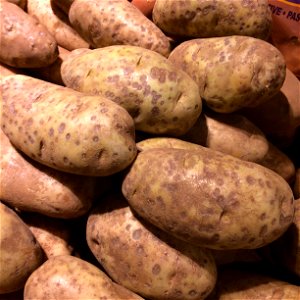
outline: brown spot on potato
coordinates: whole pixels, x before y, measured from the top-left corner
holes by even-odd
[[[152,274],[157,275],[160,273],[161,269],[160,265],[159,264],[155,264],[152,269]]]
[[[249,175],[246,177],[247,182],[251,185],[255,184],[256,181],[255,178]]]
[[[141,238],[142,230],[140,229],[138,229],[134,231],[132,235],[132,236],[134,240],[137,240]]]
[[[66,125],[65,123],[61,123],[58,128],[58,132],[61,133],[63,133],[64,130]]]

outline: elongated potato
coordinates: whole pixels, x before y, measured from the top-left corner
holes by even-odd
[[[250,0],[246,1],[228,0],[207,0],[203,1],[191,0],[156,0],[152,15],[153,20],[155,24],[168,34],[188,38],[200,38],[236,35],[251,36],[262,39],[267,39],[270,34],[272,17],[267,0]]]
[[[44,258],[42,249],[27,226],[17,214],[11,209],[2,203],[0,201],[0,218],[1,222],[0,231],[0,294],[9,293],[23,288],[27,279],[32,272],[42,264]]]
[[[112,45],[130,45],[137,46],[149,49],[168,57],[170,51],[170,44],[169,40],[157,26],[151,21],[137,8],[126,0],[108,0],[104,1],[90,0],[75,0],[72,4],[69,11],[69,18],[72,25],[87,42],[95,48],[99,48]]]
[[[117,45],[88,51],[76,50],[71,53],[63,63],[61,70],[63,80],[66,86],[85,93],[104,96],[124,107],[130,114],[134,120],[136,129],[150,133],[174,135],[181,135],[193,126],[202,110],[202,104],[196,83],[185,73],[177,69],[165,58],[156,52],[139,47]]]
[[[289,300],[299,300],[300,287],[284,281],[274,278],[269,275],[266,275],[257,271],[241,270],[228,267],[228,268],[221,270],[215,293],[208,297],[207,300],[239,300],[243,299],[252,300]]]
[[[62,255],[72,255],[74,249],[70,242],[71,240],[71,228],[70,223],[68,223],[64,220],[60,220],[52,218],[46,217],[40,214],[23,214],[22,217],[23,221],[25,222],[43,250],[48,260],[51,257]]]
[[[183,136],[181,138],[187,141],[205,146],[211,149],[223,152],[244,160],[249,161],[256,162],[264,158],[268,150],[268,142],[262,131],[245,117],[239,114],[220,114],[212,112],[207,112],[201,115],[193,127]]]
[[[60,256],[52,257],[31,274],[25,285],[24,294],[24,300],[66,299],[70,300],[87,299],[91,300],[106,299],[133,299],[142,300],[142,298],[123,287],[112,282],[110,278],[98,268],[90,263],[79,258],[67,255],[62,255]]]
[[[78,217],[86,213],[91,207],[94,195],[95,184],[95,180],[92,178],[68,174],[58,171],[40,164],[24,156],[14,148],[2,130],[0,130],[0,142],[1,146],[0,151],[0,176],[1,180],[0,185],[0,199],[7,204],[22,211],[30,211],[57,218],[73,218]]]
[[[113,174],[127,167],[136,156],[136,148],[134,138],[134,123],[126,110],[113,102],[101,96],[89,96],[67,88],[23,75],[12,75],[3,79],[2,84],[3,108],[1,124],[3,130],[14,146],[33,159],[52,168],[71,173],[88,176],[105,176]]]
[[[68,17],[59,9],[50,2],[53,0],[28,0],[27,7],[28,14],[36,18],[39,22],[45,26],[55,39],[58,45],[70,51],[79,48],[89,48],[89,44],[73,29],[68,20]]]
[[[285,62],[283,57],[279,50],[269,43],[259,39],[245,36],[230,36],[226,37],[221,37],[197,39],[190,40],[182,43],[173,50],[168,59],[177,67],[182,69],[186,72],[195,80],[198,85],[201,97],[205,100],[206,104],[214,111],[225,113],[233,112],[244,107],[254,107],[268,100],[278,92],[283,84],[285,77]]]
[[[296,76],[288,69],[286,69],[286,78],[280,91],[270,99],[256,107],[250,108],[244,108],[240,113],[244,115],[261,129],[274,144],[280,147],[285,147],[291,145],[296,135],[296,131],[300,126],[300,82]]]
[[[30,16],[19,7],[17,5],[4,1],[0,3],[0,12],[1,16],[0,21],[1,41],[0,54],[0,60],[1,62],[13,67],[27,68],[42,67],[52,64],[56,59],[58,55],[58,50],[56,41],[46,28],[34,18]]]
[[[291,223],[293,219],[294,210],[293,203],[294,198],[290,187],[284,179],[273,171],[254,163],[244,161],[225,154],[202,147],[202,149],[193,150],[171,149],[153,149],[140,152],[123,182],[122,190],[131,207],[141,216],[159,228],[181,239],[200,246],[215,249],[253,249],[268,244],[283,234]]]
[[[87,242],[92,252],[108,273],[116,282],[141,295],[148,299],[205,299],[212,290],[215,284],[217,275],[215,263],[209,250],[193,246],[176,239],[166,234],[135,216],[122,196],[117,194],[111,194],[97,208],[92,211],[88,218],[87,227]]]

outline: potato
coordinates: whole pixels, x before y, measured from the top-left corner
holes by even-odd
[[[118,194],[112,194],[106,197],[103,208],[103,202],[89,214],[87,225],[87,241],[90,249],[112,279],[131,290],[149,299],[205,299],[212,290],[216,281],[216,266],[209,250],[193,246],[171,237],[135,216],[124,199]]]
[[[0,199],[7,204],[22,211],[30,211],[57,218],[75,218],[83,215],[91,208],[95,190],[95,180],[92,178],[64,173],[42,165],[24,156],[14,148],[2,130],[0,130],[0,176],[1,180]]]
[[[130,114],[134,120],[136,129],[150,133],[174,135],[181,135],[193,126],[202,111],[202,104],[197,85],[188,75],[174,67],[168,60],[159,54],[141,47],[116,45],[88,51],[74,50],[63,63],[61,70],[63,80],[66,86],[85,93],[104,96],[124,107]]]
[[[142,299],[142,298],[121,286],[113,283],[109,277],[95,266],[79,258],[67,255],[60,255],[62,256],[53,257],[48,260],[30,276],[26,283],[24,291],[24,300],[66,299],[70,300],[87,299]]]
[[[71,52],[59,46],[58,48],[59,50],[59,55],[55,62],[48,66],[41,68],[37,68],[29,69],[28,73],[26,74],[46,81],[64,86],[64,84],[61,75],[61,67],[62,63]]]
[[[22,217],[23,221],[25,222],[43,250],[45,254],[48,259],[54,256],[65,255],[72,255],[74,250],[71,244],[71,224],[63,220],[60,220],[43,216],[39,214],[23,214]]]
[[[14,4],[7,2],[0,2],[0,11],[1,15],[0,22],[1,37],[0,60],[3,63],[13,67],[26,68],[42,67],[50,65],[57,59],[58,53],[57,43],[53,37],[42,24],[41,24],[34,18],[25,13],[21,8]]]
[[[268,151],[268,142],[262,131],[245,117],[239,114],[223,114],[211,112],[206,112],[200,116],[195,124],[181,139],[194,143],[202,145],[211,149],[223,152],[244,160],[249,161],[256,162],[264,158]]]
[[[70,51],[79,48],[89,48],[89,44],[83,39],[80,36],[71,26],[69,22],[68,17],[59,9],[50,2],[53,0],[28,0],[27,8],[28,14],[36,18],[39,22],[45,26],[55,39],[58,45]]]
[[[295,175],[295,167],[293,161],[282,151],[271,143],[269,141],[269,149],[265,157],[260,161],[258,161],[258,163],[272,170],[277,173],[281,176],[288,182],[291,184],[293,182]]]
[[[285,147],[291,145],[296,135],[296,129],[300,127],[300,82],[294,74],[288,69],[286,69],[286,78],[280,91],[270,99],[256,107],[250,108],[245,108],[240,112],[244,115],[261,129],[273,143],[279,147]]]
[[[243,107],[252,107],[257,106],[272,97],[280,90],[285,78],[285,62],[281,53],[272,45],[262,40],[245,36],[229,36],[227,37],[221,37],[197,39],[190,40],[182,43],[173,50],[168,58],[176,67],[180,68],[186,72],[195,80],[198,85],[201,97],[204,99],[208,107],[215,111],[225,113],[233,112]]]
[[[1,222],[0,231],[0,294],[9,293],[20,289],[24,286],[25,282],[31,273],[43,263],[43,252],[40,246],[30,231],[28,227],[14,211],[0,202],[0,218]]]
[[[78,32],[89,44],[95,48],[99,48],[112,45],[131,45],[146,48],[155,51],[167,57],[170,53],[170,44],[169,40],[157,26],[151,21],[137,8],[126,0],[108,0],[104,1],[90,0],[75,0],[72,4],[69,11],[69,18],[72,25]]]
[[[292,222],[294,210],[292,190],[286,181],[273,171],[254,163],[244,161],[226,154],[199,146],[198,150],[168,149],[153,149],[140,152],[131,167],[122,184],[122,190],[131,207],[142,217],[161,229],[178,238],[199,246],[215,249],[252,249],[260,247],[269,243],[281,236]]]
[[[261,255],[275,266],[280,266],[294,273],[300,278],[300,199],[296,199],[294,204],[295,208],[295,214],[293,222],[286,232],[278,239],[273,242],[265,247],[261,248]]]
[[[127,167],[136,156],[136,148],[134,138],[134,123],[126,110],[113,102],[101,96],[89,96],[76,91],[37,79],[22,75],[13,75],[3,79],[2,84],[3,107],[2,120],[2,129],[14,146],[36,161],[55,169],[71,173],[88,176],[107,176],[118,172]]]
[[[216,291],[212,296],[207,298],[207,300],[236,300],[240,299],[255,300],[295,300],[299,299],[300,287],[278,279],[273,278],[268,275],[253,271],[226,268],[220,272],[220,273]]]
[[[152,15],[154,23],[169,35],[178,36],[186,38],[201,38],[236,35],[251,36],[262,39],[266,39],[270,36],[271,23],[272,19],[267,0],[250,0],[246,1],[226,0],[207,0],[203,1],[189,0],[173,1],[175,0],[156,0]]]

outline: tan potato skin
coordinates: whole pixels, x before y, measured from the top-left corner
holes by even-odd
[[[286,77],[280,91],[270,99],[256,107],[250,108],[245,108],[240,112],[260,128],[274,143],[280,147],[286,147],[292,143],[295,136],[296,130],[300,125],[300,82],[296,76],[288,69],[286,69]]]
[[[233,112],[244,107],[255,107],[274,96],[280,89],[283,84],[285,77],[285,62],[283,57],[279,50],[269,43],[259,39],[245,36],[230,36],[226,37],[221,37],[197,39],[190,40],[182,43],[173,50],[168,58],[176,67],[180,68],[186,72],[195,80],[198,85],[201,97],[205,100],[208,107],[217,112],[226,113]]]
[[[87,227],[87,242],[92,252],[113,280],[148,299],[205,299],[214,287],[217,275],[215,263],[208,249],[193,246],[176,239],[166,234],[135,216],[122,196],[111,194],[96,209],[92,211],[88,218]]]
[[[181,239],[196,245],[214,249],[252,249],[260,247],[271,242],[284,233],[292,221],[294,212],[292,191],[287,182],[273,171],[254,163],[244,161],[225,154],[202,147],[202,149],[193,150],[171,149],[153,149],[140,152],[123,182],[122,190],[131,207],[142,217],[161,229]]]
[[[117,45],[88,51],[76,50],[71,53],[63,63],[61,70],[63,80],[66,86],[85,93],[104,96],[124,107],[130,114],[134,120],[136,129],[150,133],[158,134],[181,135],[193,126],[202,111],[202,103],[196,83],[186,74],[176,68],[165,58],[156,52],[139,47]]]
[[[2,129],[14,146],[33,159],[43,164],[65,172],[88,176],[107,176],[120,171],[128,166],[136,156],[136,148],[134,138],[134,123],[126,110],[113,102],[101,96],[89,96],[64,87],[26,76],[20,75],[5,77],[2,82],[3,109],[2,118]]]
[[[0,151],[1,155],[0,160],[0,199],[4,202],[23,211],[30,211],[57,218],[75,218],[84,214],[91,208],[94,195],[95,185],[94,178],[79,176],[71,174],[67,174],[42,165],[24,156],[16,150],[2,130],[0,130]]]
[[[0,273],[0,294],[9,293],[20,289],[24,286],[25,282],[31,273],[43,263],[43,252],[39,244],[35,239],[28,227],[14,211],[0,202],[0,218],[1,222],[0,231],[0,266],[1,264]]]
[[[23,221],[25,222],[43,250],[47,258],[48,259],[55,256],[64,255],[72,255],[74,249],[73,248],[70,243],[71,239],[71,229],[70,224],[65,221],[47,217],[39,214],[24,214],[22,217]]]
[[[137,299],[141,300],[142,298],[127,289],[112,282],[108,276],[95,266],[79,258],[67,255],[62,255],[60,256],[53,257],[48,260],[30,276],[26,283],[24,291],[24,300],[66,299],[70,300],[87,299],[91,300],[108,299]]]
[[[152,50],[166,56],[170,55],[170,44],[169,40],[157,26],[151,21],[137,8],[126,0],[108,0],[104,1],[90,0],[75,0],[72,4],[69,11],[69,18],[72,25],[78,32],[89,44],[95,48],[100,48],[112,45],[130,45],[137,46]]]
[[[253,300],[298,300],[300,292],[300,287],[281,280],[276,279],[269,276],[244,270],[239,270],[231,269],[229,267],[220,272],[215,293],[212,293],[206,300],[238,300],[242,299]]]
[[[80,36],[71,26],[66,15],[55,6],[54,7],[51,3],[52,0],[28,0],[27,8],[28,14],[34,17],[42,24],[43,24],[55,39],[58,45],[70,51],[79,48],[89,48],[89,44],[82,38]]]
[[[203,1],[187,0],[182,1],[166,0],[157,0],[154,7],[152,15],[154,23],[169,35],[192,38],[203,38],[236,35],[251,36],[262,39],[266,39],[270,36],[271,23],[272,19],[267,0],[253,0],[247,1],[225,0],[207,0]]]
[[[210,113],[206,112],[201,115],[195,124],[181,139],[194,143],[199,144],[211,149],[223,152],[247,161],[257,162],[263,158],[264,158],[268,150],[268,142],[263,132],[245,117],[242,115],[234,113],[228,114],[223,114],[211,112]]]
[[[13,67],[26,68],[43,67],[52,64],[57,58],[58,54],[58,50],[56,41],[43,25],[41,24],[34,18],[25,13],[21,8],[14,4],[5,1],[0,3],[0,12],[1,16],[0,21],[1,38],[0,57],[1,62]]]

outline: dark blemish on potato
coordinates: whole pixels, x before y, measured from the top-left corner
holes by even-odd
[[[96,120],[97,117],[94,115],[92,116],[91,116],[90,120],[92,121]]]
[[[247,183],[251,185],[255,184],[256,181],[255,178],[250,175],[249,174],[246,178]]]
[[[133,239],[136,240],[140,239],[142,232],[142,230],[140,229],[138,229],[134,231],[132,235]]]
[[[188,292],[189,296],[194,297],[198,294],[197,291],[193,290],[191,290]]]
[[[160,273],[161,269],[160,265],[159,264],[155,264],[152,269],[152,274],[157,275]]]
[[[63,133],[64,130],[66,125],[64,124],[66,123],[61,123],[58,128],[58,132],[61,133]]]
[[[98,142],[99,141],[99,137],[97,136],[93,136],[92,140],[94,141],[92,142]]]
[[[156,116],[160,114],[160,111],[158,107],[156,106],[154,106],[151,110],[151,114],[154,116]]]
[[[68,140],[71,138],[71,134],[69,133],[67,133],[65,137],[67,141]]]
[[[261,237],[265,236],[268,230],[268,226],[267,225],[263,225],[260,230],[259,235],[259,237]]]
[[[69,161],[67,157],[64,157],[63,160],[63,161],[66,165]]]
[[[262,213],[260,216],[260,220],[265,220],[266,218],[266,213]]]

